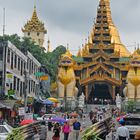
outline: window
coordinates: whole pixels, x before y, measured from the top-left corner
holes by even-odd
[[[16,77],[14,75],[14,90],[16,90]]]
[[[11,82],[10,84],[10,90],[14,89],[13,88],[13,84]]]
[[[2,78],[3,80],[2,75],[2,71],[0,71],[0,88],[2,85],[2,80],[3,82]]]
[[[15,69],[17,66],[17,55],[15,55],[14,64]]]
[[[21,59],[21,75],[23,75],[23,61]]]
[[[20,81],[19,77],[17,80],[17,89],[19,92]]]
[[[20,97],[22,97],[23,85],[21,81],[20,84]]]
[[[37,32],[37,36],[41,35],[39,34],[41,33]]]
[[[10,49],[8,47],[7,58],[7,62],[10,63]]]
[[[18,58],[18,70],[20,70],[20,58]]]
[[[30,32],[28,32],[28,36],[30,36]]]
[[[13,63],[14,59],[13,61],[13,55],[14,55],[12,51],[11,56],[11,69],[13,69]]]
[[[0,60],[3,60],[3,49],[4,48],[0,47]]]
[[[0,126],[0,133],[8,133],[7,129],[3,126]]]

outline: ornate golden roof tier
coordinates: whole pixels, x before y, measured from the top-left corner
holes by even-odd
[[[32,20],[30,20],[25,24],[23,29],[21,30],[24,32],[40,32],[47,33],[47,31],[44,26],[44,22],[43,24],[39,19],[37,15],[36,8],[35,6],[34,9],[33,14],[31,19]]]
[[[86,78],[80,81],[80,84],[83,85],[88,85],[88,84],[93,82],[94,81],[106,81],[112,83],[114,85],[121,85],[122,83],[122,81],[121,80],[117,80],[113,78],[109,77],[105,75],[102,76],[102,77],[99,75],[94,75],[94,76]]]
[[[112,43],[115,51],[120,52],[120,56],[130,56],[130,53],[126,48],[121,42],[119,34],[117,29],[114,24],[112,20],[111,13],[110,4],[110,0],[100,0],[99,6],[98,6],[96,22],[94,26],[92,31],[91,32],[90,39],[90,43],[92,39],[93,45],[92,47],[97,46],[101,44],[106,48],[106,47],[111,45]],[[91,46],[90,47],[91,49]]]

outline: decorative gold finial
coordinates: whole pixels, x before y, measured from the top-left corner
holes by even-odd
[[[51,48],[50,39],[48,37],[48,45],[47,52],[51,52]]]
[[[36,9],[36,0],[34,0],[34,9]]]

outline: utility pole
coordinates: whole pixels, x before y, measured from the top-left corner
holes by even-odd
[[[5,34],[5,8],[3,8],[3,38]]]
[[[25,114],[27,111],[27,96],[28,90],[27,92],[28,88],[28,81],[27,72],[25,68],[24,73],[24,77],[25,75],[24,80],[25,80],[24,87],[24,102]]]

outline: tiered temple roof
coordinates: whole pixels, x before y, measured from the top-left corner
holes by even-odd
[[[44,26],[44,22],[43,24],[39,19],[37,15],[36,8],[35,6],[34,8],[33,14],[31,19],[32,20],[30,20],[27,22],[22,30],[24,32],[42,32],[47,33],[47,31]]]
[[[94,25],[90,35],[89,38],[88,44],[85,45],[84,49],[86,48],[89,48],[94,50],[97,49],[103,49],[110,50],[108,49],[112,48],[116,54],[117,51],[121,57],[126,57],[130,56],[130,53],[126,48],[121,42],[119,34],[117,29],[114,24],[112,20],[111,13],[110,4],[110,0],[100,0],[100,2],[97,10],[97,14],[96,21]],[[83,56],[87,56],[87,49],[86,51],[84,50],[84,52]]]

